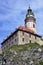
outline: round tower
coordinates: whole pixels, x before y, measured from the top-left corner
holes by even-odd
[[[25,27],[26,27],[34,31],[35,34],[36,32],[36,19],[33,12],[32,13],[32,9],[30,7],[30,5],[26,16],[25,23]]]

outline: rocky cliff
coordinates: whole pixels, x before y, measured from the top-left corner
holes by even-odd
[[[43,65],[43,46],[40,46],[36,43],[32,43],[30,44],[31,43],[23,45],[17,46],[19,45],[13,45],[9,47],[11,48],[6,49],[4,55],[5,53],[4,58],[5,60],[6,58],[6,65]]]

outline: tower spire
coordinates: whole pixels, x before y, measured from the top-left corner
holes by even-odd
[[[29,5],[29,10],[30,8],[30,3]]]
[[[28,29],[32,29],[36,34],[36,19],[32,10],[30,7],[30,4],[28,10],[28,11],[26,15],[25,23],[25,27],[30,28]]]

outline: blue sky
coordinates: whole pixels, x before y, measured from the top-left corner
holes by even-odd
[[[23,25],[24,25],[24,21],[27,11],[27,10],[29,6],[30,3],[31,8],[33,11],[35,15],[36,19],[36,26],[37,32],[39,35],[43,35],[43,0],[0,0],[0,43],[8,36],[12,33],[10,32],[13,32],[18,26]],[[0,46],[1,48],[1,43]]]

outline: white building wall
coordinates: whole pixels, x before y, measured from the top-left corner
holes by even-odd
[[[27,22],[26,25],[26,27],[32,30],[36,33],[37,33],[36,30],[36,23],[32,22]],[[35,28],[34,29],[33,24],[35,24]]]

